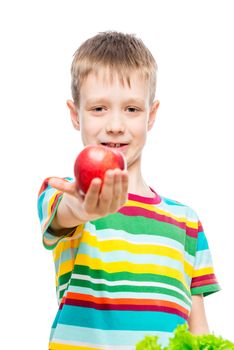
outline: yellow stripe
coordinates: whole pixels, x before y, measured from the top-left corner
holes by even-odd
[[[74,266],[74,260],[72,259],[69,260],[64,262],[60,264],[58,272],[56,275],[56,285],[58,285],[58,278],[62,275],[72,271],[72,270]]]
[[[172,218],[178,222],[182,222],[186,223],[187,226],[191,228],[198,228],[198,224],[196,220],[195,222],[189,221],[185,218],[187,217],[182,217],[178,218],[178,217],[165,211],[148,204],[142,203],[137,202],[132,200],[128,200],[125,204],[125,206],[135,206],[140,207],[159,214],[164,215],[166,214],[166,216]]]
[[[160,246],[162,245],[144,244],[137,244],[128,242],[123,240],[113,239],[114,240],[98,241],[96,236],[91,235],[89,231],[84,231],[82,238],[82,243],[85,243],[93,247],[98,247],[99,250],[103,252],[110,252],[118,250],[123,250],[135,254],[153,254],[157,255],[166,256],[179,261],[182,263],[184,262],[184,258],[183,254],[179,251],[170,247]]]
[[[82,350],[101,350],[101,348],[96,348],[96,347],[94,348],[75,345],[58,344],[53,342],[50,342],[49,345],[49,350],[79,350],[77,349]]]
[[[208,268],[203,268],[198,270],[194,270],[193,273],[193,277],[198,277],[209,274],[213,274],[214,272],[214,271],[213,267],[206,267]]]
[[[56,191],[50,199],[48,203],[48,214],[50,217],[51,213],[51,209],[53,204],[55,200],[55,198],[57,195],[58,194],[63,192],[59,191]]]
[[[193,266],[185,260],[184,262],[184,266],[185,272],[191,279],[193,275]]]
[[[127,271],[131,273],[143,273],[141,274],[148,273],[157,274],[174,278],[182,282],[186,289],[189,290],[184,277],[183,273],[175,269],[160,265],[152,264],[142,264],[130,263],[126,261],[120,262],[111,262],[113,263],[108,262],[106,263],[99,259],[95,258],[91,258],[90,256],[83,254],[78,254],[79,264],[80,265],[88,266],[92,269],[101,269],[109,273],[123,272]]]
[[[53,255],[54,261],[55,262],[60,258],[62,253],[66,250],[71,248],[77,248],[80,243],[80,237],[76,237],[82,233],[83,227],[85,225],[79,225],[76,229],[76,230],[72,236],[72,240],[70,236],[66,238],[65,236],[62,240],[61,240],[53,251]]]

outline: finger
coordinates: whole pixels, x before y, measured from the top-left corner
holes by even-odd
[[[100,214],[104,214],[107,212],[108,212],[109,207],[112,200],[113,194],[113,190],[114,174],[114,170],[108,170],[105,174],[102,190],[100,195],[98,204],[99,212]]]
[[[120,200],[122,207],[125,204],[128,199],[128,174],[127,170],[123,170],[122,173],[122,185],[121,200]]]
[[[93,213],[98,210],[97,209],[99,197],[100,190],[101,188],[102,182],[100,178],[94,178],[91,182],[88,190],[85,196],[84,205],[85,210],[90,213]]]
[[[122,186],[122,177],[121,170],[117,169],[116,168],[114,175],[113,190],[113,194],[112,199],[109,210],[111,213],[115,212],[120,208],[121,204]]]
[[[78,191],[76,191],[76,187],[75,183],[68,182],[68,181],[61,178],[55,177],[53,177],[49,179],[48,184],[52,187],[60,191],[65,192],[69,194],[74,194]]]

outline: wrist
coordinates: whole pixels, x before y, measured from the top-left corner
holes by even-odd
[[[76,227],[79,225],[84,223],[85,221],[78,217],[76,213],[73,212],[72,207],[70,203],[72,199],[70,196],[65,193],[64,193],[62,198],[57,209],[55,216],[51,225],[52,229],[58,230],[69,229]]]

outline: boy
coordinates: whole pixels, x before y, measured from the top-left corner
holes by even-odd
[[[95,144],[102,144],[108,147],[115,147],[124,153],[127,161],[127,171],[116,169],[107,172],[101,190],[101,179],[93,179],[85,198],[78,192],[72,178],[49,178],[45,180],[39,192],[38,209],[43,235],[43,242],[46,248],[52,249],[56,271],[56,284],[59,307],[51,332],[49,349],[108,349],[129,350],[135,348],[135,344],[149,334],[158,336],[161,344],[165,346],[177,325],[187,323],[191,332],[196,334],[209,333],[204,308],[203,297],[220,289],[215,277],[207,241],[200,222],[196,214],[190,207],[158,195],[155,191],[146,184],[141,173],[141,159],[147,133],[153,126],[160,101],[155,100],[156,76],[157,65],[152,55],[142,42],[134,36],[115,32],[103,32],[83,43],[75,53],[71,69],[72,79],[72,98],[67,103],[74,128],[80,131],[84,145]]]

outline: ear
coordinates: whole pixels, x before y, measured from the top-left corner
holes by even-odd
[[[67,100],[67,102],[66,103],[70,111],[70,115],[73,126],[75,129],[80,130],[80,125],[79,116],[77,108],[72,100]]]
[[[151,106],[150,113],[149,112],[148,127],[148,131],[151,130],[153,126],[155,121],[158,108],[160,104],[160,103],[157,99],[156,102],[155,100]]]

